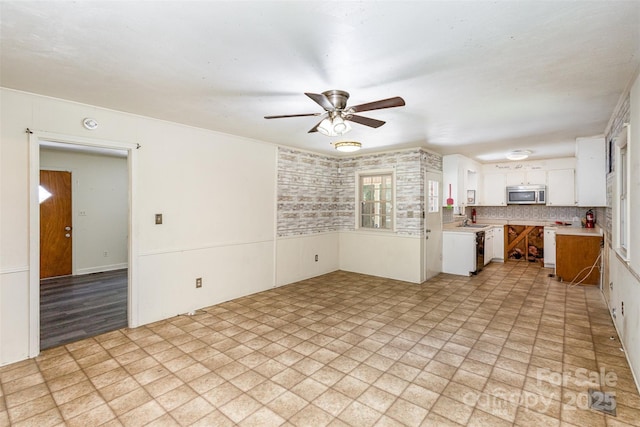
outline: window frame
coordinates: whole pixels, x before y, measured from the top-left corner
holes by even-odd
[[[630,179],[630,152],[628,144],[629,138],[629,125],[626,123],[622,130],[616,139],[615,160],[615,185],[613,221],[614,222],[612,231],[613,237],[614,248],[617,254],[624,260],[628,262],[630,259],[629,247],[630,239],[630,208],[631,204],[629,199]]]
[[[380,169],[376,170],[367,170],[355,172],[355,200],[356,204],[355,229],[357,230],[387,233],[396,231],[397,220],[396,209],[396,176],[395,169]],[[387,176],[391,175],[391,213],[389,217],[391,224],[390,228],[379,228],[362,226],[363,205],[362,194],[362,179],[366,177],[379,176]]]

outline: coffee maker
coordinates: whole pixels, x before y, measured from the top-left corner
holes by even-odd
[[[594,214],[593,210],[589,209],[586,213],[586,218],[585,227],[588,228],[594,228],[595,226],[595,212]]]

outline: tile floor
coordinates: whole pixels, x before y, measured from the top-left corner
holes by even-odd
[[[397,426],[481,426],[609,426],[640,425],[640,399],[623,353],[608,313],[598,289],[591,287],[569,287],[548,277],[549,270],[524,263],[492,264],[475,278],[442,275],[421,285],[344,272],[337,272],[207,308],[190,317],[180,316],[135,329],[124,329],[45,351],[37,358],[0,368],[0,425],[69,426],[125,425],[274,426],[278,425]],[[589,387],[617,393],[617,417],[608,416],[587,408],[587,393]]]

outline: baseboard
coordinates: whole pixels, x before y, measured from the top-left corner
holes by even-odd
[[[128,263],[119,263],[121,264],[116,264],[100,266],[93,267],[80,269],[76,270],[75,275],[81,275],[97,273],[110,271],[124,269],[128,268]]]

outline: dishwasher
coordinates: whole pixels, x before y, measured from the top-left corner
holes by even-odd
[[[485,231],[477,231],[476,234],[476,270],[472,273],[476,274],[481,271],[484,265],[484,257],[485,235]]]

